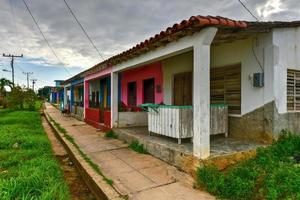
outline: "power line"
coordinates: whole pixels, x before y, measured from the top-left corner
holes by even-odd
[[[255,18],[256,21],[260,21],[247,7],[241,0],[238,0],[239,2],[245,9],[253,18]]]
[[[22,0],[28,12],[32,18],[39,31],[40,32],[48,47],[49,47],[53,54],[56,58],[62,65],[66,72],[70,75],[72,75],[69,71],[64,65],[63,63],[58,56],[46,38],[39,25],[32,13],[30,9],[25,0]]]
[[[80,27],[89,41],[93,47],[97,52],[99,56],[100,56],[102,60],[105,60],[103,56],[100,52],[98,48],[96,46],[88,34],[82,25],[79,21],[74,13],[71,8],[68,4],[66,0],[63,0],[69,11],[74,18],[77,23]]]
[[[23,72],[24,75],[25,73],[27,80],[27,87],[29,90],[29,76],[33,74],[33,72]]]

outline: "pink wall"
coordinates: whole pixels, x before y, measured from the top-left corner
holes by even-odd
[[[142,104],[143,102],[143,80],[148,79],[155,78],[155,103],[159,103],[163,102],[163,79],[162,68],[161,63],[157,62],[159,63],[155,63],[143,66],[129,70],[122,72],[121,77],[121,89],[122,87],[121,96],[121,101],[127,105],[127,86],[129,82],[131,82],[136,81],[137,87],[137,105]],[[160,86],[161,88],[160,92],[156,91],[156,86]]]

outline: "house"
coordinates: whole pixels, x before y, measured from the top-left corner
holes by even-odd
[[[62,84],[63,80],[55,80],[54,83],[55,81],[55,86],[50,89],[51,91],[49,95],[49,102],[55,104],[59,105],[61,107],[62,102],[63,104],[64,99],[63,86]]]
[[[190,133],[192,140],[193,155],[199,158],[207,158],[210,154],[211,128],[221,120],[226,125],[229,137],[242,139],[246,141],[254,141],[269,142],[278,136],[279,132],[283,129],[288,129],[296,132],[300,132],[300,101],[299,97],[300,85],[300,38],[300,21],[286,22],[249,22],[232,20],[224,17],[200,16],[195,16],[172,26],[126,51],[110,58],[79,74],[84,77],[85,89],[85,120],[93,125],[93,122],[101,123],[101,113],[98,109],[106,110],[110,108],[110,127],[149,126],[149,113],[143,112],[139,105],[147,103],[164,104],[163,108],[182,110],[188,109],[185,119],[191,126]],[[228,118],[211,118],[213,108],[220,105],[221,114],[228,113]],[[108,84],[106,89],[107,93],[100,92],[101,84]],[[174,118],[173,111],[170,111],[169,119]],[[107,81],[100,82],[105,77]],[[161,121],[158,126],[165,122]]]

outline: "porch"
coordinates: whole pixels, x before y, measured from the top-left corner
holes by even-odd
[[[181,144],[178,144],[176,139],[163,136],[157,134],[153,134],[149,135],[147,125],[142,127],[118,128],[112,129],[118,134],[119,138],[128,143],[130,143],[135,140],[144,145],[147,150],[150,154],[179,168],[185,171],[194,173],[194,169],[190,169],[194,167],[195,162],[199,164],[199,160],[193,156],[193,144],[191,139],[183,139]],[[225,168],[234,162],[244,158],[247,156],[252,155],[256,148],[265,146],[264,144],[237,139],[229,137],[225,138],[221,135],[210,135],[210,156],[204,162],[214,162],[218,166]],[[224,160],[228,157],[230,157],[230,161],[228,163],[224,163]],[[236,155],[238,155],[238,158],[234,159],[231,158]],[[223,162],[221,166],[219,161]]]
[[[75,84],[71,86],[71,99],[70,103],[71,107],[71,115],[80,120],[83,120],[84,118],[84,89],[83,80],[80,80],[80,83],[79,83],[75,85]]]
[[[110,101],[111,103],[110,94],[110,70],[102,72],[98,74],[93,74],[89,76],[85,77],[84,85],[85,89],[85,116],[84,118],[85,122],[99,129],[104,130],[110,129],[111,124],[111,120]]]

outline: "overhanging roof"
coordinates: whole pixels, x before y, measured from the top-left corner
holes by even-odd
[[[235,39],[241,39],[250,35],[254,33],[263,32],[269,32],[272,28],[293,27],[300,26],[300,21],[284,22],[280,21],[268,22],[257,22],[241,21],[233,20],[228,18],[217,16],[216,17],[210,16],[199,16],[193,16],[188,19],[175,24],[171,27],[169,27],[165,30],[154,36],[121,53],[111,57],[80,73],[66,80],[63,84],[69,83],[73,80],[92,74],[108,67],[113,66],[120,63],[155,49],[159,47],[164,46],[171,42],[175,41],[181,38],[192,34],[198,32],[204,28],[209,27],[218,27],[218,32],[213,42],[218,43]]]

